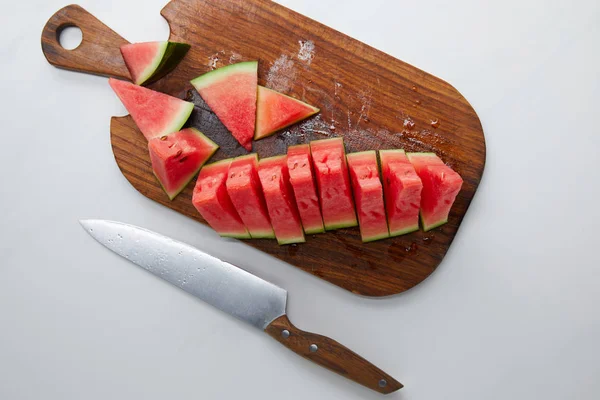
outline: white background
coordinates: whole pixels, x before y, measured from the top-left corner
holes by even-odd
[[[20,1],[3,1],[0,28],[1,173],[0,222],[0,399],[376,399],[380,396],[301,359],[259,331],[213,309],[126,262],[97,244],[78,226],[77,219],[94,217],[125,221],[177,238],[239,265],[289,290],[289,316],[298,327],[334,337],[400,379],[407,386],[391,399],[600,399],[600,261],[599,255],[600,137],[600,2],[592,1],[385,1],[283,0],[279,2],[449,81],[462,92],[478,112],[486,134],[488,157],[483,181],[455,241],[439,269],[426,282],[404,294],[380,300],[358,297],[243,245],[218,238],[211,230],[143,197],[132,188],[116,167],[109,143],[109,116],[125,113],[104,79],[55,69],[46,62],[40,50],[40,33],[45,22],[66,0]],[[81,0],[82,5],[131,42],[167,39],[169,27],[159,14],[165,0]]]

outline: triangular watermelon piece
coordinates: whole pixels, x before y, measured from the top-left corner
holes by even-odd
[[[145,137],[149,140],[179,131],[188,119],[194,107],[193,104],[174,97],[120,80],[110,78],[109,83]]]
[[[256,127],[254,139],[258,140],[271,135],[276,132],[311,116],[319,112],[319,109],[301,101],[262,86],[258,86],[258,92],[256,122]]]
[[[191,81],[192,84],[211,109],[243,147],[251,151],[256,117],[257,77],[258,61],[250,61],[234,64],[214,70],[198,77]]]
[[[188,128],[175,133],[150,140],[148,145],[153,171],[170,199],[173,200],[187,185],[209,158],[215,153],[219,146],[212,141],[199,131],[194,128]]]
[[[121,54],[133,81],[137,85],[146,85],[155,82],[175,69],[191,47],[188,43],[168,42],[145,42],[143,43],[132,43],[121,46]]]

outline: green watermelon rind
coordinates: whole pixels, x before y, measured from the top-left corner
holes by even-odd
[[[422,224],[424,233],[425,232],[427,232],[443,225],[447,223],[448,222],[448,218],[436,222],[430,225],[426,225],[425,223],[422,215],[420,215],[421,224]]]
[[[153,72],[142,84],[147,85],[156,82],[174,70],[188,52],[191,47],[188,43],[173,42],[168,41],[158,65]]]
[[[375,235],[370,237],[366,237],[361,235],[361,239],[363,243],[367,243],[376,241],[389,238],[390,237],[389,233],[384,233],[386,234]]]
[[[273,92],[290,99],[297,103],[303,104],[312,109],[311,113],[301,117],[283,126],[279,127],[275,130],[259,135],[257,131],[261,123],[260,112],[259,114],[258,104],[260,104],[260,89],[258,90],[257,97],[257,112],[255,129],[254,140],[259,140],[265,138],[274,134],[279,131],[297,123],[314,115],[320,112],[320,109],[309,104],[301,101],[292,97],[276,91],[272,89],[259,85],[260,88]]]
[[[155,135],[154,138],[163,136],[180,131],[189,118],[191,114],[194,109],[194,104],[189,102],[184,101],[179,112],[179,114],[172,118],[171,124],[158,134]]]
[[[414,232],[419,230],[419,224],[416,224],[416,225],[399,230],[395,231],[390,231],[389,235],[390,237],[394,237],[403,235]]]
[[[196,169],[194,173],[190,175],[189,179],[178,188],[171,193],[169,193],[163,185],[159,178],[153,170],[153,173],[157,179],[161,186],[164,191],[167,195],[171,201],[181,193],[198,173],[205,164],[204,162]],[[216,143],[206,136],[201,132],[195,128],[190,128],[195,134],[201,138],[204,143],[211,145],[212,149],[207,158],[208,161],[212,157],[219,147]]]
[[[157,81],[173,71],[187,53],[191,47],[189,44],[185,43],[167,41],[160,44],[160,49],[152,63],[148,65],[138,80],[133,83],[138,85],[147,85]]]
[[[228,78],[231,74],[239,72],[253,73],[257,73],[258,61],[247,61],[226,66],[210,71],[191,80],[190,82],[197,90],[205,88]]]

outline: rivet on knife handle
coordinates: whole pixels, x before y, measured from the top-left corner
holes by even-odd
[[[128,43],[128,42],[80,6],[76,5],[69,5],[56,12],[48,21],[43,29],[41,40],[42,50],[49,63],[57,67],[75,71],[99,75],[130,79],[130,75],[126,67],[120,52],[120,46]],[[63,48],[59,42],[59,37],[63,29],[72,26],[78,27],[82,32],[82,42],[77,48],[70,50]]]
[[[291,350],[305,358],[310,360],[342,376],[383,394],[389,394],[403,387],[403,385],[389,375],[354,352],[334,340],[324,336],[299,330],[289,320],[286,314],[274,320],[264,331]]]

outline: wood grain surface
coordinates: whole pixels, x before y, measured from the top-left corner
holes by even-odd
[[[388,394],[400,389],[404,386],[391,376],[360,356],[331,338],[297,329],[290,321],[287,316],[283,315],[274,321],[265,329],[266,333],[285,346],[299,355],[324,367],[344,377],[383,394]]]
[[[259,83],[317,106],[322,110],[320,114],[273,136],[254,143],[254,149],[262,158],[285,153],[289,145],[343,135],[348,152],[372,149],[403,148],[407,151],[433,151],[462,176],[465,182],[450,213],[449,223],[428,233],[420,232],[366,244],[361,242],[358,228],[344,229],[317,235],[308,235],[306,244],[279,246],[275,240],[250,240],[246,243],[316,276],[357,294],[368,296],[385,296],[402,292],[415,286],[431,274],[441,262],[453,240],[478,186],[484,169],[486,148],[481,124],[473,108],[457,90],[444,81],[269,0],[173,0],[161,11],[171,27],[170,39],[191,44],[192,48],[181,64],[168,76],[153,84],[150,88],[193,101],[196,106],[188,124],[199,129],[221,146],[211,161],[246,154],[246,150],[238,144],[189,84],[189,80],[214,68],[245,60],[259,60]],[[78,6],[68,6],[56,13],[47,24],[42,35],[42,48],[49,62],[58,67],[123,78],[128,76],[123,61],[117,56],[118,47],[126,41]],[[191,203],[193,182],[173,202],[169,200],[152,173],[146,142],[130,117],[113,117],[111,124],[111,142],[117,164],[130,183],[145,196],[205,224]],[[56,33],[68,25],[76,25],[83,30],[83,42],[75,51],[61,49]]]

